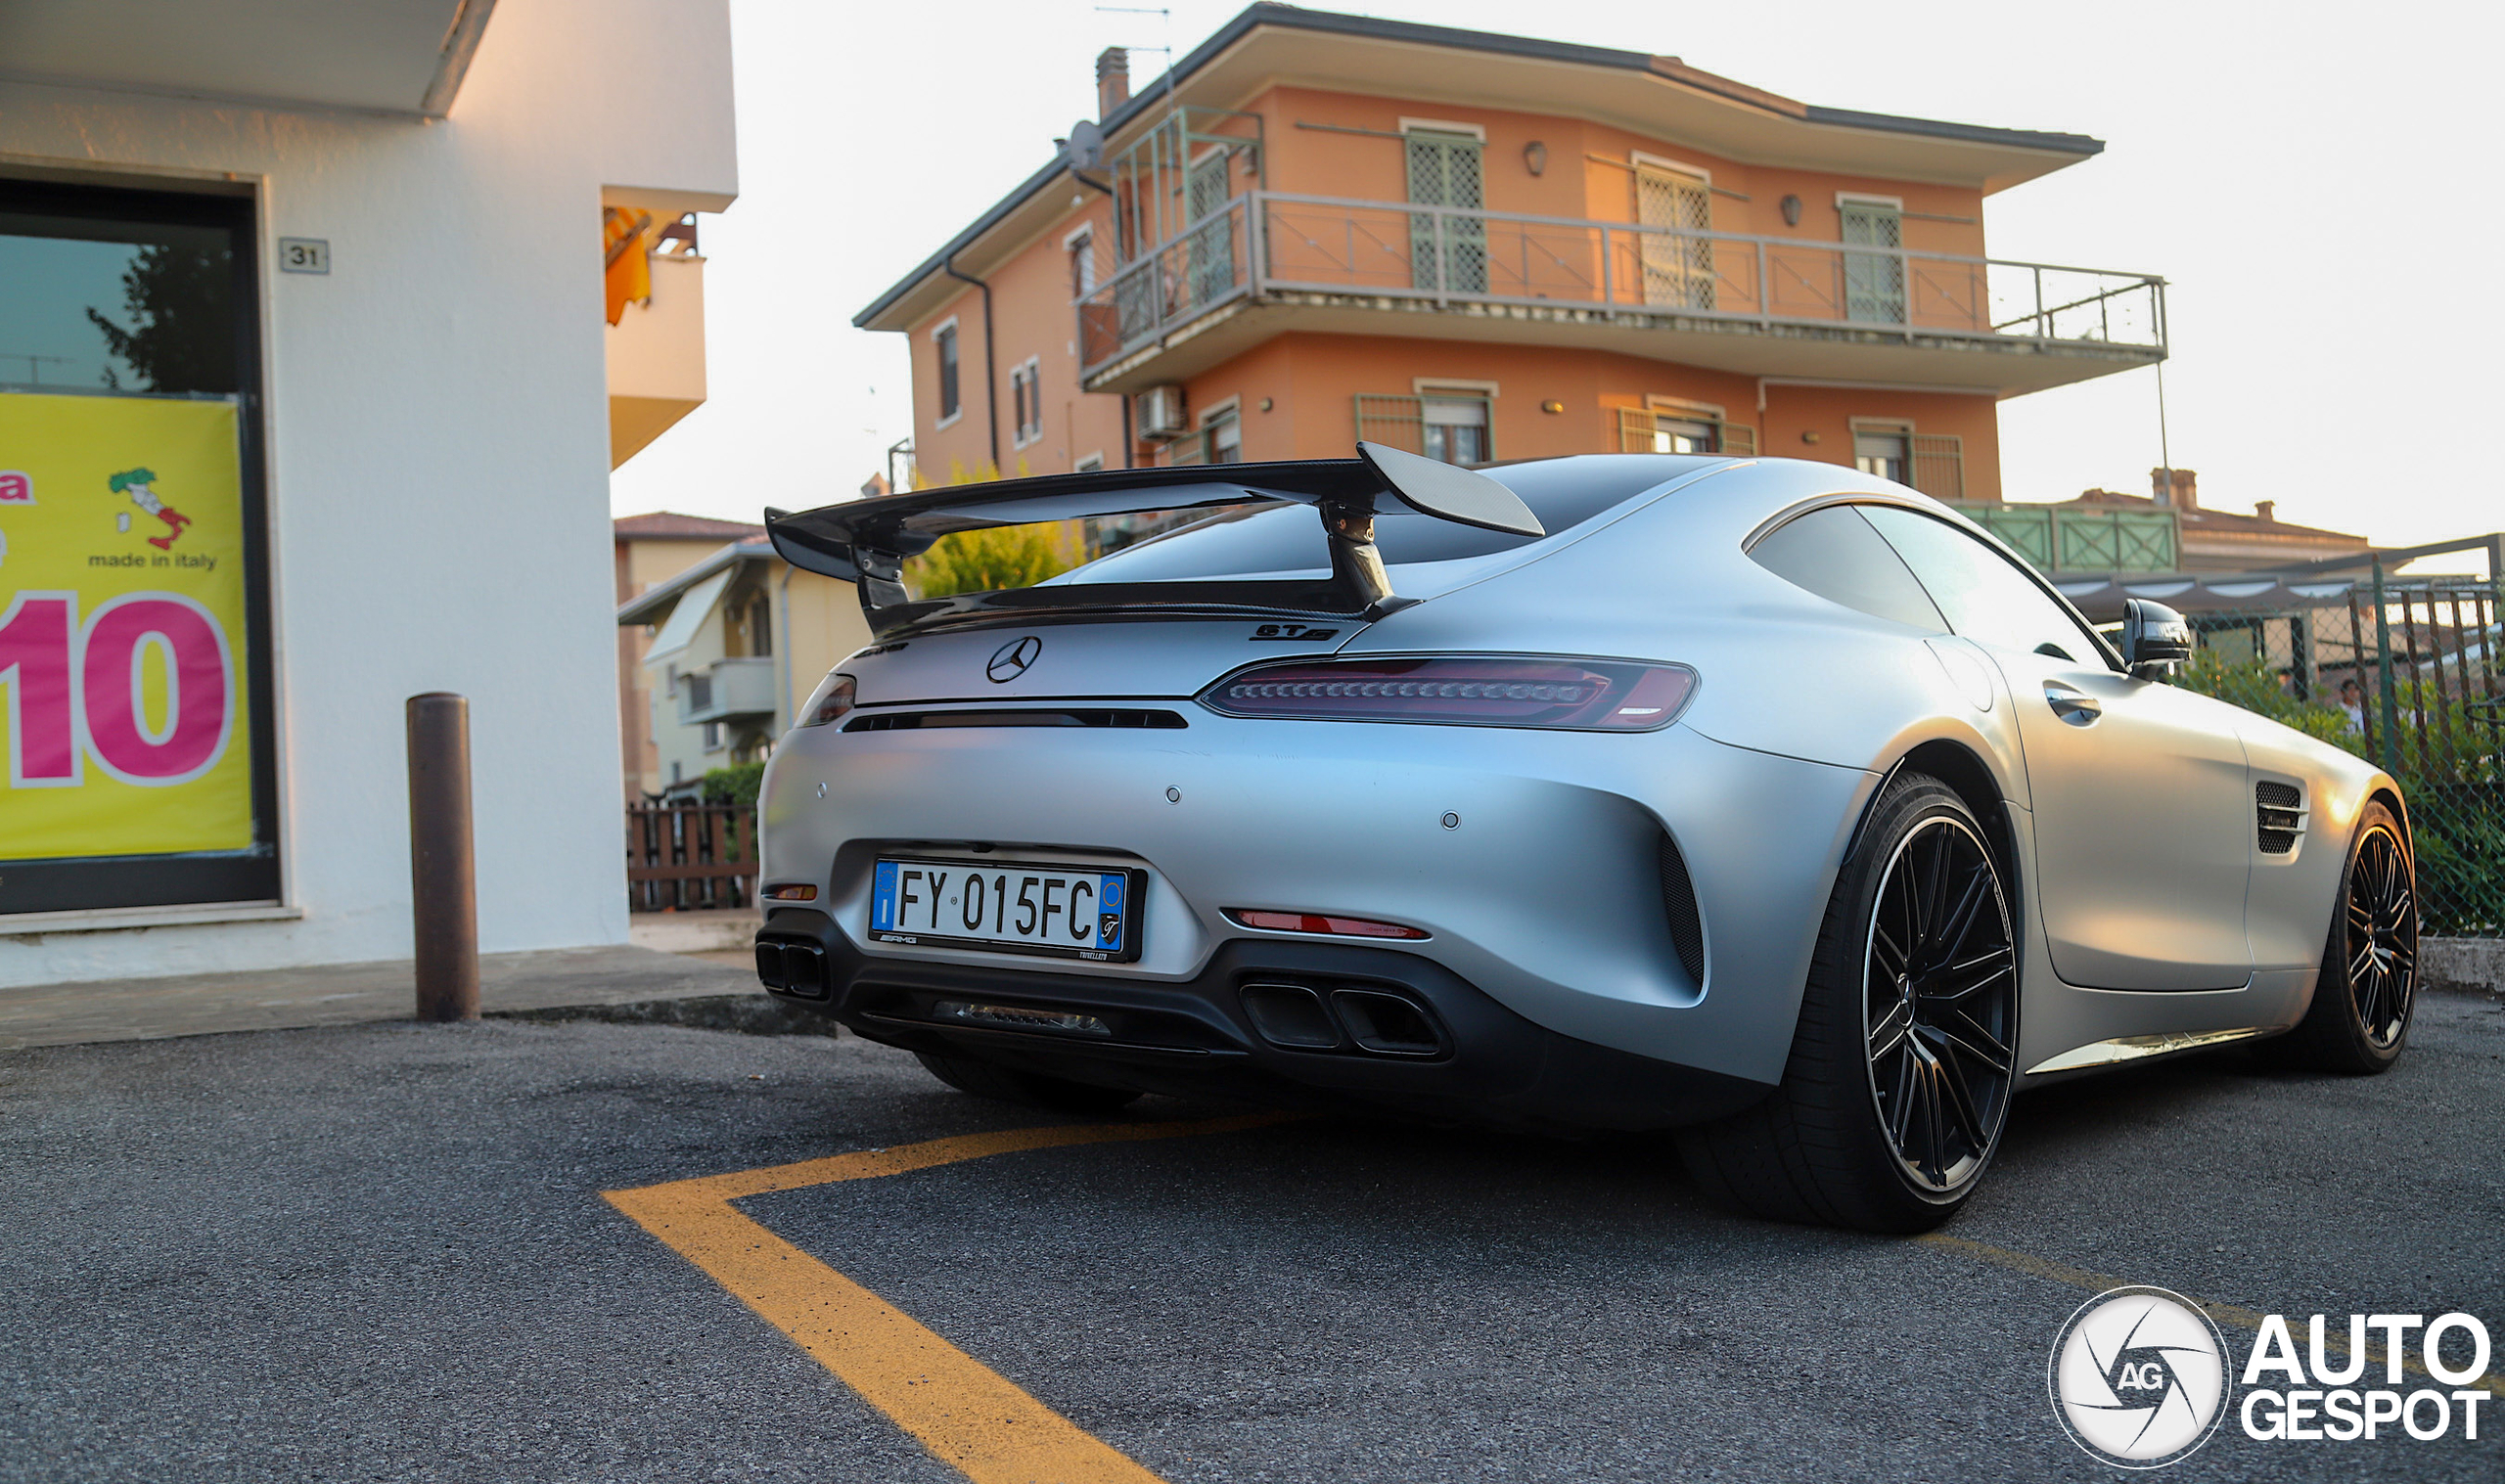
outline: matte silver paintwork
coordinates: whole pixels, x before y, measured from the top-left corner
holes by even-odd
[[[847,659],[865,708],[1149,699],[1189,719],[1179,732],[1039,728],[845,733],[839,727],[796,729],[776,750],[763,792],[765,879],[818,883],[830,917],[866,953],[1004,967],[1000,955],[867,942],[867,875],[878,850],[991,847],[1004,859],[1121,861],[1148,870],[1143,960],[1088,971],[1161,981],[1188,979],[1235,927],[1221,909],[1265,908],[1380,918],[1429,930],[1410,944],[1543,1027],[1643,1056],[1769,1083],[1780,1077],[1818,923],[1856,827],[1884,778],[1919,746],[1947,744],[1969,753],[2005,803],[2017,859],[2022,967],[2019,1065],[2075,1067],[2146,1055],[2150,1038],[2286,1028],[2307,1006],[2347,845],[2367,797],[2398,787],[2369,764],[2247,712],[2161,683],[1909,627],[1842,607],[1757,566],[1744,548],[1784,520],[1837,500],[1899,504],[1977,528],[1913,491],[1827,464],[1625,455],[1650,462],[1661,482],[1601,517],[1510,553],[1390,570],[1396,593],[1424,601],[1324,637],[1262,641],[1255,618],[1010,624],[914,637]],[[1229,719],[1189,698],[1243,664],[1327,652],[1353,655],[1493,652],[1676,660],[1702,677],[1678,723],[1655,734]],[[1655,831],[1666,828],[1685,853],[1704,912],[1707,982],[1689,982],[1667,941],[1653,862]],[[2295,853],[2258,854],[2253,786],[2264,778],[2298,785],[2309,817]],[[1043,641],[1034,664],[1003,684],[984,678],[987,658],[1025,634]],[[2046,686],[2092,698],[2089,725],[2063,719]]]

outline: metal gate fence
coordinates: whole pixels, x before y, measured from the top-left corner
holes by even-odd
[[[2505,600],[2494,577],[2394,578],[2389,570],[2415,557],[2470,548],[2500,556],[2500,537],[2388,554],[2382,563],[2350,563],[2356,576],[2330,562],[2239,579],[2116,581],[2092,596],[2064,583],[2094,618],[2114,617],[2125,593],[2183,607],[2200,644],[2176,682],[2242,705],[2375,762],[2402,783],[2416,850],[2424,932],[2448,937],[2505,937],[2505,667],[2497,653]]]
[[[744,908],[752,904],[758,862],[755,810],[742,804],[705,805],[629,805],[626,810],[626,847],[630,912]]]

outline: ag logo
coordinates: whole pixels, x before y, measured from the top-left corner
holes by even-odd
[[[2055,1342],[2047,1372],[2053,1409],[2074,1442],[2093,1457],[2118,1467],[2157,1468],[2183,1459],[2207,1442],[2226,1411],[2226,1347],[2214,1323],[2179,1295],[2155,1287],[2125,1287],[2100,1294],[2072,1314]]]
[[[986,677],[994,683],[1007,683],[1025,673],[1040,653],[1040,638],[1025,636],[1003,646],[993,653],[986,666]]]

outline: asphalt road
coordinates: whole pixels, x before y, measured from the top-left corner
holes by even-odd
[[[2057,1327],[2090,1291],[2052,1263],[2263,1312],[2472,1312],[2505,1334],[2505,1016],[2482,999],[2429,998],[2403,1066],[2372,1081],[2266,1073],[2220,1054],[2027,1097],[1988,1189],[1940,1245],[1750,1223],[1708,1207],[1654,1143],[1568,1144],[1343,1120],[1031,1150],[746,1198],[739,1208],[1165,1480],[2082,1479],[2118,1476],[2074,1450],[2049,1414],[2044,1360]],[[961,1475],[600,1192],[958,1135],[1070,1121],[949,1093],[900,1055],[863,1044],[622,1024],[340,1027],[0,1054],[0,1480],[961,1480]],[[2505,1474],[2505,1415],[2476,1442],[2255,1443],[2228,1423],[2166,1479],[2495,1479]],[[1166,1121],[1233,1111],[1158,1100],[1127,1116]]]

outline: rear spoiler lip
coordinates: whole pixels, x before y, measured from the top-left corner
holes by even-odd
[[[766,530],[776,552],[795,567],[855,583],[868,626],[881,639],[934,627],[1127,613],[1147,617],[1282,616],[1369,621],[1408,603],[1394,598],[1373,543],[1373,517],[1381,510],[1405,507],[1460,523],[1544,535],[1536,518],[1505,486],[1483,475],[1362,442],[1360,458],[1096,472],[1041,476],[880,496],[797,514],[767,509]],[[1152,511],[1214,508],[1267,500],[1315,506],[1330,537],[1330,579],[1054,585],[916,601],[903,588],[901,564],[949,533],[992,527]],[[1492,498],[1513,513],[1480,504]]]

